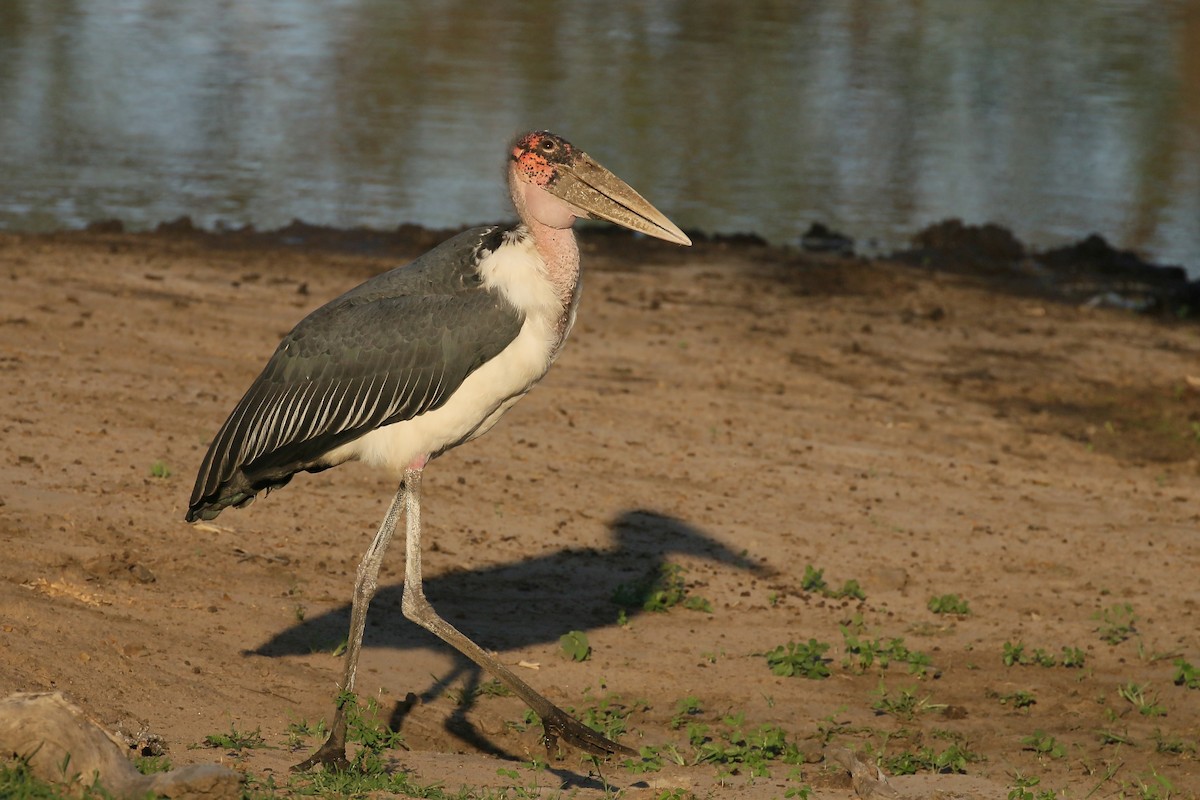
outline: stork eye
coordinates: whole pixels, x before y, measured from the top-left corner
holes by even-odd
[[[541,143],[541,149],[545,152],[549,153],[554,151],[556,148],[556,143],[551,139],[543,139]]]

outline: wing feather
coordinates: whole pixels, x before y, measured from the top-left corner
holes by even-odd
[[[506,299],[482,286],[476,267],[484,242],[495,241],[496,229],[476,229],[457,236],[406,267],[379,275],[317,310],[300,322],[285,338],[213,440],[197,478],[186,518],[211,518],[229,505],[245,505],[260,491],[282,485],[300,470],[316,471],[331,465],[324,457],[333,450],[378,427],[411,418],[441,406],[469,374],[503,350],[518,335],[524,318]]]

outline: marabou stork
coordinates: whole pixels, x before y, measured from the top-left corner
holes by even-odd
[[[402,607],[405,617],[426,628],[502,681],[541,717],[548,748],[560,738],[583,751],[603,756],[634,753],[567,715],[438,615],[422,593],[420,483],[427,463],[451,448],[482,435],[549,370],[573,325],[580,290],[580,257],[572,226],[576,218],[601,218],[660,239],[689,246],[689,237],[629,186],[562,137],[537,130],[518,137],[511,146],[507,180],[519,222],[511,227],[477,227],[455,236],[408,265],[378,275],[307,315],[286,337],[215,436],[199,471],[185,519],[210,520],[227,507],[248,505],[258,493],[282,487],[299,471],[316,472],[355,459],[386,469],[400,479],[399,490],[357,570],[342,692],[353,692],[369,602],[376,591],[379,569],[402,508],[406,518],[406,562]],[[346,713],[339,701],[327,741],[301,767],[345,765]]]

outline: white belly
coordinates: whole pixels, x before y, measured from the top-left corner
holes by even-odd
[[[473,372],[441,407],[408,420],[384,426],[330,452],[327,459],[334,464],[353,459],[391,470],[397,477],[416,459],[433,454],[483,434],[546,373],[558,338],[554,326],[541,319],[528,316],[519,334],[500,354]]]

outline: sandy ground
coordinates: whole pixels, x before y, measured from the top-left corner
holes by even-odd
[[[1169,781],[1177,798],[1200,793],[1200,691],[1172,683],[1178,657],[1200,666],[1197,595],[1200,572],[1200,327],[997,292],[978,280],[904,266],[709,243],[687,250],[585,239],[585,294],[575,334],[552,373],[487,436],[436,461],[425,474],[427,592],[438,609],[560,704],[580,712],[601,702],[632,709],[622,741],[635,747],[674,745],[687,763],[696,755],[685,729],[671,726],[680,700],[696,697],[713,741],[725,741],[727,715],[743,715],[743,730],[777,725],[809,758],[799,768],[774,762],[767,778],[702,763],[640,773],[612,764],[603,777],[633,799],[685,788],[700,797],[776,798],[807,783],[818,797],[854,797],[847,773],[820,755],[826,742],[887,758],[956,746],[974,756],[963,775],[918,772],[893,784],[913,796],[1005,797],[1019,773],[1066,798],[1142,796]],[[431,245],[429,238],[204,236],[185,233],[0,236],[0,692],[60,689],[106,725],[162,743],[173,765],[219,761],[281,782],[314,742],[288,749],[288,727],[325,716],[335,691],[354,569],[396,486],[356,464],[309,476],[204,528],[181,520],[205,446],[283,334],[312,307]],[[409,747],[388,754],[420,784],[528,787],[600,797],[604,786],[590,763],[570,754],[542,772],[521,767],[536,751],[536,735],[518,730],[525,708],[513,697],[460,698],[485,677],[399,614],[403,553],[395,548],[370,617],[359,688],[392,715]],[[681,565],[690,594],[710,601],[712,613],[682,608],[619,617],[613,594],[663,563]],[[932,667],[921,677],[900,664],[851,669],[843,629],[927,654]],[[827,641],[828,679],[774,676],[763,654],[781,644]],[[1083,651],[1083,668],[1004,664],[1006,641],[1060,657],[1063,646]],[[1096,613],[1126,603],[1137,617],[1125,642],[1103,642]],[[259,730],[268,747],[231,754],[199,746],[206,735]],[[801,588],[809,563],[835,588],[857,579],[867,599],[833,599]],[[874,711],[881,691],[925,701],[911,718]],[[581,663],[565,659],[557,639],[571,629],[586,632],[593,654]],[[953,592],[970,603],[969,616],[934,615],[928,599]],[[1039,754],[1026,739],[1041,731],[1062,749]],[[1141,688],[1145,713],[1119,691]],[[420,702],[392,713],[410,691]],[[1016,709],[1018,691],[1037,701]]]

